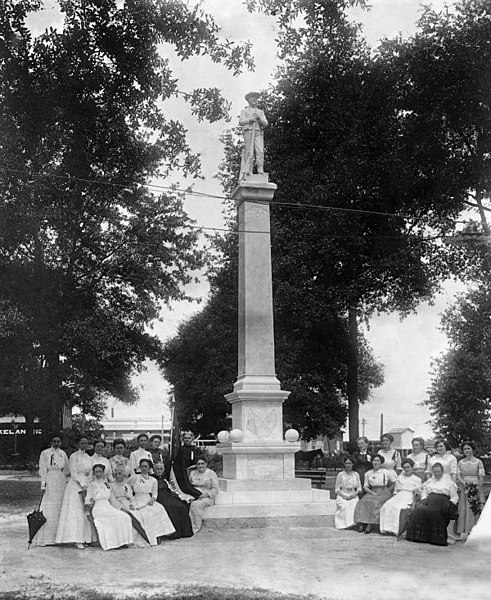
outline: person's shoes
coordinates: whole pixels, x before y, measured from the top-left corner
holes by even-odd
[[[367,525],[367,527],[365,529],[364,533],[366,534],[370,534],[372,530],[371,525]]]
[[[364,526],[365,525],[362,524],[358,525],[357,532],[359,533],[363,533],[364,531]]]
[[[80,543],[76,543],[78,544],[75,544],[77,549],[85,549],[85,548],[84,544]]]

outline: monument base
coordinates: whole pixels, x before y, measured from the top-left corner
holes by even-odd
[[[206,509],[204,513],[205,526],[222,527],[235,527],[296,526],[312,526],[316,523],[320,526],[333,526],[336,507],[335,500],[330,499],[330,493],[326,490],[312,489],[310,480],[302,479],[271,481],[260,480],[238,481],[219,479],[220,489],[215,505]]]

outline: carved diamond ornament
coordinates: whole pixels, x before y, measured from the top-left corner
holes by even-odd
[[[246,429],[255,436],[260,439],[267,439],[271,437],[278,423],[278,413],[275,408],[267,407],[264,408],[258,407],[256,408],[248,408],[246,420]]]

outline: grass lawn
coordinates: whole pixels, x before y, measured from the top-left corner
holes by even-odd
[[[5,516],[25,513],[27,511],[29,512],[37,507],[41,498],[40,489],[40,480],[30,481],[19,479],[2,479],[0,482],[0,516]]]
[[[133,592],[127,590],[124,594],[120,595],[108,593],[100,593],[91,589],[54,590],[24,591],[6,592],[0,593],[0,600],[110,600],[162,600],[267,600],[305,600],[316,598],[310,595],[304,596],[277,593],[265,590],[227,588],[202,586],[180,586],[174,590],[164,593],[160,592],[145,594],[141,590]]]

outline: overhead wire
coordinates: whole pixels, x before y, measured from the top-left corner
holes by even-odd
[[[424,217],[364,209],[359,209],[347,207],[340,207],[328,205],[308,204],[270,200],[267,204],[306,210],[319,210],[331,212],[340,212],[388,217],[418,221]],[[92,179],[70,175],[64,175],[32,171],[28,172],[20,169],[15,169],[0,165],[0,171],[14,173],[31,178],[40,178],[45,177],[68,181],[74,181],[91,184],[113,187],[130,190],[130,185],[101,179]],[[188,188],[186,189],[180,188],[175,185],[170,186],[148,183],[138,183],[137,185],[151,190],[166,191],[191,196],[231,201],[232,197],[206,193]],[[230,233],[269,233],[268,231],[254,230],[236,230],[228,228],[211,227],[186,225],[187,228]],[[332,238],[355,239],[361,236],[322,235],[322,237]],[[398,239],[402,236],[380,236],[363,236],[370,238]],[[250,202],[263,204],[264,201],[251,199]],[[465,223],[465,221],[453,220],[454,224]],[[435,239],[429,237],[424,239]]]

